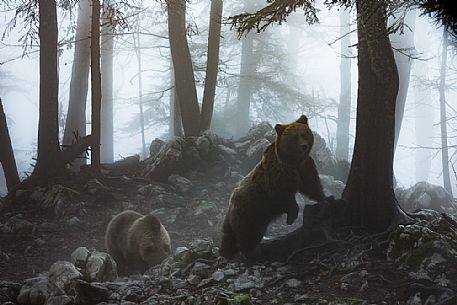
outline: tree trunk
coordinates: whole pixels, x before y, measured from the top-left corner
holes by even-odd
[[[396,100],[395,125],[395,149],[397,145],[400,133],[409,86],[411,69],[413,61],[412,57],[414,54],[414,40],[415,18],[415,11],[409,11],[406,15],[404,20],[405,24],[404,33],[395,33],[390,35],[390,40],[393,48],[395,48],[394,52],[394,56],[399,76],[399,89]]]
[[[95,172],[99,172],[100,168],[100,151],[101,129],[101,85],[100,62],[100,4],[99,0],[94,0],[92,8],[91,39],[91,84],[92,94],[91,98],[92,104],[91,129],[91,133],[93,137],[93,144],[91,148],[91,166]]]
[[[0,143],[2,143],[0,146],[0,163],[3,169],[4,174],[8,191],[12,191],[14,187],[20,183],[14,153],[12,147],[11,140],[8,129],[6,118],[3,107],[1,99],[0,100]]]
[[[174,71],[172,62],[170,62],[170,93],[169,97],[170,109],[170,136],[172,137],[177,136],[181,137],[184,135],[182,127],[182,121],[177,94],[176,93],[176,88]]]
[[[443,31],[442,55],[441,59],[440,80],[439,84],[440,106],[440,126],[441,130],[442,162],[443,185],[447,192],[452,195],[452,189],[450,180],[449,165],[448,147],[447,138],[447,129],[446,106],[446,99],[445,95],[447,60],[448,37],[448,33],[445,28]]]
[[[176,91],[181,111],[183,129],[186,136],[195,136],[200,134],[200,111],[198,103],[195,82],[191,57],[186,36],[186,21],[185,17],[186,7],[186,0],[167,0],[169,40],[175,76]]]
[[[139,24],[140,21],[138,17],[136,21],[137,23],[137,33],[134,37],[134,47],[136,51],[137,60],[138,66],[138,97],[140,117],[140,126],[142,150],[141,155],[143,159],[147,157],[146,153],[145,130],[144,118],[143,101],[142,75],[142,60],[141,51],[140,32],[139,34],[140,29]]]
[[[239,138],[245,135],[250,126],[250,109],[252,90],[252,78],[254,75],[256,69],[254,64],[253,45],[253,33],[249,33],[244,37],[242,39],[241,55],[240,74],[240,81],[238,89],[237,106],[237,113],[236,111],[237,123],[236,136]]]
[[[354,150],[351,167],[347,184],[342,197],[350,203],[354,223],[375,230],[384,230],[393,222],[398,220],[399,211],[393,188],[393,169],[395,122],[395,103],[398,90],[398,75],[392,50],[387,31],[386,3],[374,0],[358,0],[357,4],[358,46],[358,72],[359,76],[358,89],[356,134]]]
[[[71,145],[75,140],[75,134],[83,138],[86,134],[86,106],[88,87],[88,83],[90,64],[90,9],[91,0],[81,0],[79,3],[77,24],[76,31],[76,38],[70,85],[70,91],[68,109],[65,125],[63,141],[63,145]],[[83,157],[74,161],[72,166],[76,169],[87,162]]]
[[[113,10],[111,5],[111,1],[105,1],[103,5],[103,9],[101,45],[101,97],[101,144],[100,148],[101,152],[101,162],[106,163],[112,163],[114,160],[114,154],[113,105],[113,53],[114,41]]]
[[[431,167],[432,153],[429,149],[421,148],[429,146],[433,142],[434,126],[434,114],[435,110],[431,104],[432,98],[431,89],[428,85],[426,86],[416,85],[418,86],[414,86],[415,104],[415,124],[416,144],[420,147],[415,150],[415,167],[416,181],[428,181]],[[428,74],[428,61],[416,61],[414,65],[415,73],[417,77],[425,77],[427,80]]]
[[[210,21],[208,39],[207,64],[206,71],[205,84],[202,105],[201,123],[200,128],[203,131],[210,129],[213,112],[218,70],[221,27],[221,19],[223,7],[223,0],[211,0]]]
[[[342,37],[340,41],[341,45],[340,79],[340,99],[338,107],[337,129],[336,140],[336,158],[339,160],[348,160],[349,152],[349,134],[351,105],[351,57],[352,55],[349,46],[351,45],[350,32],[350,13],[349,9],[341,9],[340,14],[340,25],[341,23],[340,34]]]
[[[32,176],[41,179],[52,176],[64,169],[62,164],[56,161],[59,157],[60,149],[58,135],[58,67],[57,46],[58,32],[56,6],[55,1],[47,0],[39,0],[39,10],[40,22],[39,27],[40,49],[40,86],[39,109],[38,146],[37,161]]]

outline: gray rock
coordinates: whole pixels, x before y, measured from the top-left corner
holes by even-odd
[[[192,285],[198,285],[196,284],[200,283],[201,279],[198,275],[192,274],[188,276],[187,281]]]
[[[82,273],[77,270],[75,266],[71,263],[66,261],[58,261],[51,266],[49,272],[49,282],[56,287],[63,291],[67,292],[73,287],[76,280],[78,279],[82,279],[83,277]]]
[[[252,288],[255,288],[256,286],[255,282],[246,274],[243,274],[234,280],[234,290],[237,291],[248,290]]]
[[[78,226],[82,224],[82,222],[78,217],[74,216],[73,217],[67,220],[66,223],[70,226]]]
[[[408,211],[413,211],[417,209],[431,209],[443,213],[456,213],[457,209],[450,194],[448,194],[444,188],[440,186],[431,184],[423,181],[417,183],[411,188],[404,190],[397,190],[397,194],[398,200],[402,207]]]
[[[35,241],[35,243],[39,246],[44,246],[42,245],[46,244],[45,240],[44,240],[41,238],[37,238]]]
[[[302,284],[302,282],[296,279],[292,278],[293,279],[288,279],[285,284],[289,287],[292,288],[299,288]]]
[[[106,192],[110,192],[110,189],[97,179],[95,178],[93,178],[88,181],[86,185],[86,189],[89,194],[93,194]]]
[[[102,282],[109,281],[114,281],[117,277],[117,267],[116,263],[112,257],[107,253],[95,251],[91,253],[87,261],[85,268],[85,272],[88,276],[90,281]]]
[[[168,181],[173,184],[176,188],[178,192],[183,193],[183,194],[188,192],[192,187],[193,186],[191,181],[188,179],[184,177],[175,174],[168,176]]]
[[[52,211],[54,215],[60,217],[65,215],[72,201],[71,199],[76,196],[80,194],[76,191],[59,184],[54,184],[51,188],[45,191],[41,200],[40,201],[40,206],[43,210]]]
[[[235,150],[224,145],[220,144],[218,145],[217,146],[219,151],[223,154],[227,156],[234,156],[238,153]]]
[[[457,265],[457,226],[445,216],[442,216],[431,221],[421,221],[415,224],[409,225],[399,225],[397,229],[390,235],[389,245],[387,249],[387,259],[395,263],[398,268],[421,274],[424,274],[434,281],[442,285],[444,278],[450,278],[449,275],[456,271],[454,267],[450,268]]]
[[[18,283],[7,281],[0,281],[0,304],[3,304],[4,302],[11,301],[16,301],[17,297],[19,294],[21,287],[22,286]]]
[[[155,158],[158,154],[165,143],[165,142],[157,138],[151,142],[149,149],[150,156],[151,158]]]
[[[209,273],[210,267],[208,264],[199,262],[195,262],[191,270],[191,274],[196,275],[202,278],[206,278],[207,277]]]
[[[145,163],[145,167],[142,173],[143,176],[152,179],[162,180],[166,180],[170,174],[176,173],[177,169],[182,166],[183,158],[183,154],[184,150],[187,145],[184,139],[179,137],[175,137],[174,139],[167,143],[161,146],[159,151],[154,158],[147,159]]]
[[[159,185],[155,184],[146,184],[148,185],[141,186],[138,188],[138,192],[143,195],[160,194],[165,192],[166,191],[165,188]]]
[[[45,303],[47,299],[51,292],[51,288],[48,281],[47,277],[37,277],[35,278],[27,279],[24,284],[21,288],[19,293],[17,297],[17,301],[19,304],[36,305],[41,305]]]
[[[73,252],[71,255],[71,257],[70,262],[76,266],[78,268],[85,268],[87,261],[90,256],[90,251],[85,247],[80,247],[73,251]]]
[[[183,268],[190,264],[199,258],[209,260],[215,260],[218,256],[218,252],[216,247],[214,247],[212,240],[196,240],[191,242],[188,249],[184,247],[177,248],[175,255],[170,260],[178,266]]]
[[[327,195],[331,195],[335,197],[336,198],[341,198],[341,196],[343,192],[345,187],[344,183],[338,180],[335,180],[333,176],[323,175],[319,175],[322,185],[324,189],[324,193]]]
[[[47,298],[45,305],[69,305],[74,304],[74,299],[71,297],[67,295],[52,295]]]
[[[220,209],[215,203],[206,201],[207,200],[201,200],[199,204],[193,209],[193,215],[196,216],[204,216],[207,220],[210,216],[211,218],[219,214],[220,214]]]
[[[212,274],[212,279],[217,282],[221,282],[225,277],[225,276],[224,272],[220,271],[217,271]]]
[[[75,284],[75,303],[83,305],[90,305],[97,304],[101,302],[107,302],[110,296],[110,292],[107,288],[100,284],[96,283],[89,283],[79,280],[77,280]]]
[[[251,159],[254,159],[255,163],[257,163],[262,159],[263,153],[266,149],[266,148],[272,143],[264,138],[263,138],[256,141],[251,145],[250,145],[246,151],[246,156]]]
[[[124,297],[123,300],[125,301],[134,302],[136,305],[145,299],[145,295],[144,294],[143,289],[141,286],[133,285],[129,285],[123,292]]]
[[[12,217],[2,226],[2,229],[3,233],[15,235],[19,237],[26,236],[31,236],[34,226],[32,223],[26,220],[22,219],[22,215],[19,214]]]
[[[205,136],[200,136],[196,141],[195,143],[197,147],[199,153],[201,157],[203,157],[207,155],[210,149],[211,144],[209,139]]]

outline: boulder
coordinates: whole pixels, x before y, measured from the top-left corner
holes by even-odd
[[[42,277],[38,277],[25,280],[24,284],[21,288],[19,293],[17,297],[17,301],[19,304],[30,305],[41,305],[45,303],[48,297],[51,293],[51,287],[48,278],[44,276],[40,276]]]
[[[83,274],[79,271],[76,268],[72,263],[65,261],[57,261],[50,267],[49,274],[49,282],[54,286],[58,288],[63,291],[68,292],[74,285],[75,280],[83,278]]]
[[[77,280],[75,284],[75,303],[82,305],[94,305],[103,302],[109,301],[110,293],[109,289],[98,283],[88,283],[81,280]]]
[[[399,225],[397,229],[391,234],[387,252],[387,256],[388,260],[396,264],[398,268],[425,275],[429,279],[436,281],[438,285],[443,285],[443,279],[448,279],[457,276],[457,223],[445,215],[441,215],[440,217],[430,221],[420,221],[414,224],[408,225]]]
[[[414,211],[418,209],[431,209],[441,213],[456,213],[457,209],[452,196],[442,187],[438,185],[434,185],[424,181],[416,183],[413,187],[403,190],[397,190],[397,198],[401,206],[408,211]]]
[[[103,252],[95,251],[96,250],[90,251],[84,247],[79,247],[72,253],[71,258],[71,262],[80,269],[86,280],[90,282],[101,282],[112,281],[116,280],[117,276],[117,265],[113,258],[107,253]]]

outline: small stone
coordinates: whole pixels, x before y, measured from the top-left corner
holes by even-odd
[[[199,276],[191,274],[187,279],[188,282],[193,285],[197,285],[200,281],[201,280]]]
[[[70,226],[77,226],[81,224],[83,222],[77,217],[75,216],[67,220],[67,224]]]
[[[196,286],[199,288],[203,287],[209,284],[212,280],[210,277],[209,279],[205,279],[201,280],[199,284]]]
[[[233,269],[226,269],[225,271],[224,269],[224,274],[227,276],[232,276],[237,274],[237,272]]]
[[[46,243],[43,239],[39,238],[38,237],[35,241],[35,242],[38,246],[42,246]]]
[[[293,278],[292,279],[288,279],[286,282],[286,285],[291,288],[296,288],[300,287],[302,283],[298,280]]]
[[[223,280],[225,276],[224,272],[218,271],[217,271],[212,274],[212,279],[217,282],[219,282]]]
[[[168,177],[168,181],[173,184],[174,184],[178,192],[182,193],[186,193],[191,189],[193,185],[191,181],[188,179],[184,177],[177,175],[171,175]]]

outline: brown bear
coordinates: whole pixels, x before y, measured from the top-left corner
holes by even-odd
[[[143,273],[150,267],[160,263],[171,254],[171,246],[169,234],[164,227],[156,217],[152,215],[143,215],[131,210],[126,210],[112,218],[107,227],[105,235],[105,242],[108,253],[110,253],[118,265],[119,272],[123,274],[139,273]]]
[[[230,198],[228,210],[223,223],[223,236],[220,251],[221,256],[232,258],[240,251],[247,256],[254,254],[255,249],[262,239],[270,222],[284,213],[287,213],[287,224],[292,224],[298,216],[298,206],[295,197],[297,190],[313,200],[319,201],[325,198],[314,160],[310,156],[310,151],[314,143],[313,133],[309,127],[307,117],[302,115],[298,120],[290,124],[283,125],[277,124],[275,128],[278,137],[264,152],[263,158],[251,172],[244,178],[233,192]]]

